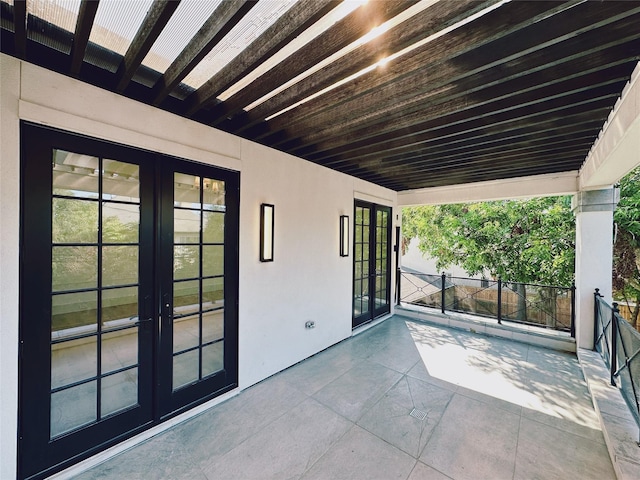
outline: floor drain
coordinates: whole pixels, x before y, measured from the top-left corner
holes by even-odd
[[[420,410],[414,408],[409,415],[420,420],[424,420],[427,416],[427,413]]]

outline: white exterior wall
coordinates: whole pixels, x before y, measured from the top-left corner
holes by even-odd
[[[0,162],[0,478],[15,478],[17,442],[19,201],[19,120],[23,119],[128,145],[240,171],[239,375],[241,390],[351,335],[352,257],[339,257],[339,215],[349,214],[352,242],[354,197],[396,207],[396,196],[394,192],[114,94],[7,56],[0,54],[1,91]],[[259,263],[259,205],[263,202],[275,204],[275,260],[271,263]],[[316,321],[315,329],[304,329],[306,320]],[[399,224],[394,214],[394,227]]]

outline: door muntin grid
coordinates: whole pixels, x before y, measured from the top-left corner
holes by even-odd
[[[202,176],[174,172],[173,240],[173,310],[172,387],[173,391],[198,382],[224,369],[224,318],[225,312],[224,271],[225,248],[224,237],[226,206],[225,181]]]
[[[50,439],[103,420],[118,412],[138,405],[138,370],[139,270],[140,190],[139,165],[54,148],[52,165],[51,268],[51,338]]]

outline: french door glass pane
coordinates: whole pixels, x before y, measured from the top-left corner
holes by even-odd
[[[199,381],[223,368],[224,336],[223,322],[224,318],[223,302],[224,296],[224,261],[225,183],[211,178],[174,173],[173,246],[173,390]]]
[[[50,438],[101,420],[106,416],[138,403],[138,323],[139,317],[138,296],[140,201],[139,166],[122,162],[58,150],[53,150],[51,267],[52,275],[51,359]]]
[[[51,415],[50,438],[52,438],[85,425],[95,422],[97,419],[97,380],[68,388],[51,394]]]
[[[101,416],[104,417],[137,404],[138,390],[138,369],[134,367],[130,369],[107,376],[102,379],[101,386]]]

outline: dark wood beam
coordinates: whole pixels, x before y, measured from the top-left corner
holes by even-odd
[[[566,7],[565,2],[512,2],[501,7],[468,24],[465,28],[456,30],[435,40],[387,65],[383,68],[379,68],[339,88],[305,104],[293,112],[270,121],[273,130],[277,130],[306,119],[311,116],[324,113],[349,101],[357,101],[366,94],[374,94],[386,89],[394,89],[398,83],[413,75],[428,77],[429,83],[437,85],[439,81],[450,81],[471,69],[467,66],[461,69],[461,62],[454,62],[451,60],[467,52],[473,52],[480,47],[497,41],[517,31]],[[443,69],[441,63],[446,61],[454,63],[450,70]],[[478,62],[478,69],[482,65]],[[378,97],[377,101],[384,100]]]
[[[574,134],[565,134],[540,138],[536,136],[526,141],[522,139],[518,142],[502,141],[478,148],[470,148],[468,152],[460,151],[448,151],[444,154],[425,152],[408,155],[391,159],[385,156],[385,152],[381,152],[380,157],[374,160],[361,161],[355,157],[350,164],[352,168],[374,168],[379,172],[389,171],[400,166],[407,165],[413,168],[421,168],[436,161],[441,164],[445,163],[450,166],[455,166],[491,155],[522,154],[526,155],[537,154],[548,149],[563,147],[572,147],[579,143],[592,143],[598,133],[593,130],[578,132]],[[350,168],[349,164],[343,167],[345,172]]]
[[[99,0],[82,0],[77,18],[72,48],[70,54],[70,73],[74,78],[79,76],[86,49],[97,10],[99,4]]]
[[[14,21],[14,36],[15,54],[18,58],[25,59],[26,57],[26,50],[27,36],[26,27],[27,17],[26,0],[15,0],[13,5]]]
[[[543,102],[561,96],[566,96],[573,93],[594,88],[605,83],[621,82],[628,78],[633,65],[625,63],[621,64],[606,65],[602,68],[592,72],[584,74],[565,80],[561,77],[559,82],[545,85],[543,80],[534,75],[529,78],[534,83],[527,83],[528,87],[522,91],[511,93],[508,84],[491,88],[489,92],[481,93],[477,92],[473,95],[440,105],[424,106],[429,109],[428,115],[420,112],[406,117],[412,117],[414,121],[407,118],[406,123],[400,122],[393,126],[399,128],[432,119],[440,119],[442,125],[448,121],[448,115],[454,113],[459,114],[465,111],[469,114],[468,119],[477,114],[471,112],[476,111],[478,115],[486,115],[499,112],[506,108],[513,108],[520,105]],[[315,159],[323,158],[322,154],[318,152],[316,147]],[[376,130],[378,134],[385,131],[384,126]],[[540,88],[535,87],[539,81]],[[487,96],[495,93],[495,97]],[[606,70],[605,75],[602,70]]]
[[[217,96],[247,75],[258,66],[276,53],[337,6],[340,2],[336,0],[300,0],[286,12],[270,27],[255,40],[242,52],[218,72],[189,97],[186,102],[185,114],[189,116],[208,105]]]
[[[313,75],[300,81],[250,111],[250,117],[254,120],[238,125],[238,133],[291,105],[334,84],[338,81],[348,77],[376,63],[384,56],[389,56],[457,23],[496,2],[496,0],[481,2],[473,0],[439,1],[396,27],[382,34],[332,63]]]
[[[180,0],[155,0],[149,9],[145,17],[125,55],[116,74],[118,81],[115,91],[123,92],[126,88],[138,68],[167,24],[173,14],[180,4]]]
[[[558,100],[544,102],[517,110],[466,118],[462,116],[455,121],[447,121],[441,122],[437,119],[417,125],[402,131],[371,136],[354,142],[346,147],[349,151],[367,146],[375,146],[379,149],[386,149],[396,146],[403,146],[413,141],[423,141],[429,138],[462,138],[478,133],[498,133],[516,128],[525,128],[537,122],[563,122],[567,117],[594,112],[610,111],[617,96],[613,89],[600,89],[588,94],[580,93],[573,97],[571,102],[562,102]]]
[[[462,154],[408,159],[404,162],[389,164],[383,161],[376,165],[354,163],[351,172],[358,168],[371,169],[381,175],[397,173],[403,169],[408,174],[427,168],[432,172],[454,168],[458,169],[471,168],[475,169],[484,164],[491,166],[496,159],[509,159],[514,162],[536,158],[549,154],[557,155],[561,153],[587,149],[592,145],[595,135],[591,134],[574,138],[561,140],[554,142],[539,142],[525,146],[515,145],[509,148],[495,149],[488,149],[475,151],[471,154]],[[349,168],[345,168],[340,171],[351,173]]]
[[[470,151],[486,146],[514,142],[525,141],[531,138],[552,138],[557,135],[567,135],[577,133],[598,131],[602,126],[601,120],[594,117],[594,112],[589,111],[567,118],[562,122],[555,121],[547,122],[533,122],[525,127],[509,128],[496,132],[477,132],[462,136],[442,138],[435,136],[427,136],[424,140],[418,139],[408,141],[403,145],[386,148],[383,152],[385,161],[393,162],[397,158],[402,158],[406,155],[413,154],[437,155],[442,152]],[[380,149],[352,151],[347,154],[320,159],[316,159],[313,155],[307,156],[308,160],[333,168],[339,168],[344,164],[350,163],[357,158],[360,163],[366,165],[367,161],[378,162],[381,157]],[[600,115],[606,115],[607,109],[603,109]]]
[[[520,78],[532,71],[539,75],[542,70],[547,69],[547,78],[552,80],[559,77],[556,71],[571,75],[570,71],[562,68],[562,63],[581,58],[592,66],[608,61],[607,55],[613,50],[605,48],[612,42],[622,42],[615,51],[617,60],[637,58],[639,31],[630,34],[630,38],[619,39],[619,32],[613,28],[604,28],[568,38],[562,45],[546,48],[534,41],[519,55],[509,61],[500,54],[500,45],[486,51],[487,56],[477,52],[467,58],[457,58],[434,70],[434,75],[408,64],[405,69],[415,72],[403,82],[395,80],[377,88],[367,88],[367,94],[355,94],[354,98],[341,98],[331,105],[331,98],[322,98],[322,104],[308,104],[308,111],[298,115],[283,115],[281,120],[275,119],[268,123],[276,130],[293,124],[299,136],[307,136],[310,143],[339,131],[341,135],[349,132],[349,124],[362,130],[368,120],[368,128],[380,121],[393,124],[392,120],[398,118],[393,114],[401,111],[400,120],[411,122],[406,116],[433,106],[432,99],[439,103],[455,95],[461,96],[466,91],[480,89],[508,80]],[[628,30],[630,25],[640,23],[640,5],[638,13],[622,20],[620,25]],[[379,91],[389,90],[392,94],[380,97]],[[450,83],[466,80],[456,88]],[[341,122],[329,121],[340,117]],[[375,109],[370,108],[372,102],[377,105]],[[527,77],[518,81],[526,83]],[[328,125],[323,129],[317,126]]]
[[[162,76],[153,88],[152,96],[154,105],[159,106],[170,93],[224,37],[258,2],[251,0],[229,0],[221,3]]]
[[[225,101],[219,104],[213,109],[210,124],[215,126],[251,103],[279,87],[291,79],[315,66],[316,64],[362,37],[376,26],[397,15],[404,10],[415,4],[417,0],[390,0],[382,2],[371,2],[361,6],[290,56],[264,74],[258,79]]]

